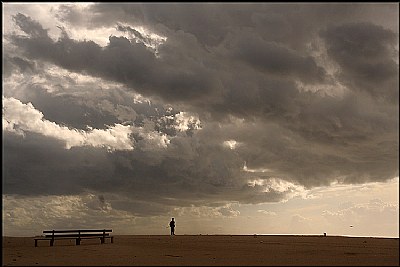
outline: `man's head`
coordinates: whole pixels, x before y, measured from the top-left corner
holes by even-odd
[[[174,218],[172,218],[172,221],[174,221]]]

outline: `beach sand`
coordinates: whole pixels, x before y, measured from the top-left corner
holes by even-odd
[[[116,235],[112,244],[108,238],[105,244],[100,244],[100,239],[92,239],[82,240],[81,245],[75,246],[75,240],[56,240],[53,247],[49,247],[49,241],[39,241],[38,247],[34,247],[34,237],[3,237],[2,262],[3,266],[130,266],[177,266],[181,265],[192,266],[216,266],[227,265],[246,266],[250,265],[273,266],[281,265],[304,266],[336,266],[340,265],[355,266],[399,266],[399,238],[381,238],[324,236],[242,235],[178,235],[174,236],[162,235],[123,235]]]

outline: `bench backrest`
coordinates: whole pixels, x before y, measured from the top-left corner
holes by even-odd
[[[80,229],[76,230],[44,230],[43,233],[51,233],[49,234],[56,233],[98,233],[104,233],[102,232],[109,233],[113,231],[110,229],[102,229],[98,230],[90,229],[83,229],[79,230]]]

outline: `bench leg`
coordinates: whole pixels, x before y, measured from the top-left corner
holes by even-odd
[[[102,237],[99,239],[101,240],[101,244],[104,244],[105,243],[105,239],[106,238]]]
[[[39,240],[35,240],[35,247],[37,247],[37,241]]]
[[[50,246],[53,246],[54,244],[54,240],[52,240],[54,239],[50,240]]]
[[[80,240],[81,242],[80,238],[77,238],[76,241],[76,245],[80,245]]]
[[[113,243],[113,235],[111,238],[111,243]]]

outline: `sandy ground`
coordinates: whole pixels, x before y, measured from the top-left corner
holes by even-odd
[[[360,266],[399,266],[399,238],[375,238],[320,236],[286,236],[218,235],[146,236],[120,236],[116,235],[112,245],[108,238],[105,244],[100,244],[100,239],[92,239],[82,240],[81,245],[76,246],[73,240],[63,240],[55,241],[55,246],[50,247],[48,241],[39,241],[38,247],[34,247],[34,237],[3,237],[2,262],[3,266],[137,266],[176,266],[180,265],[193,266],[217,266],[226,265],[247,266],[251,265],[274,266],[280,265],[305,266],[339,265]]]

